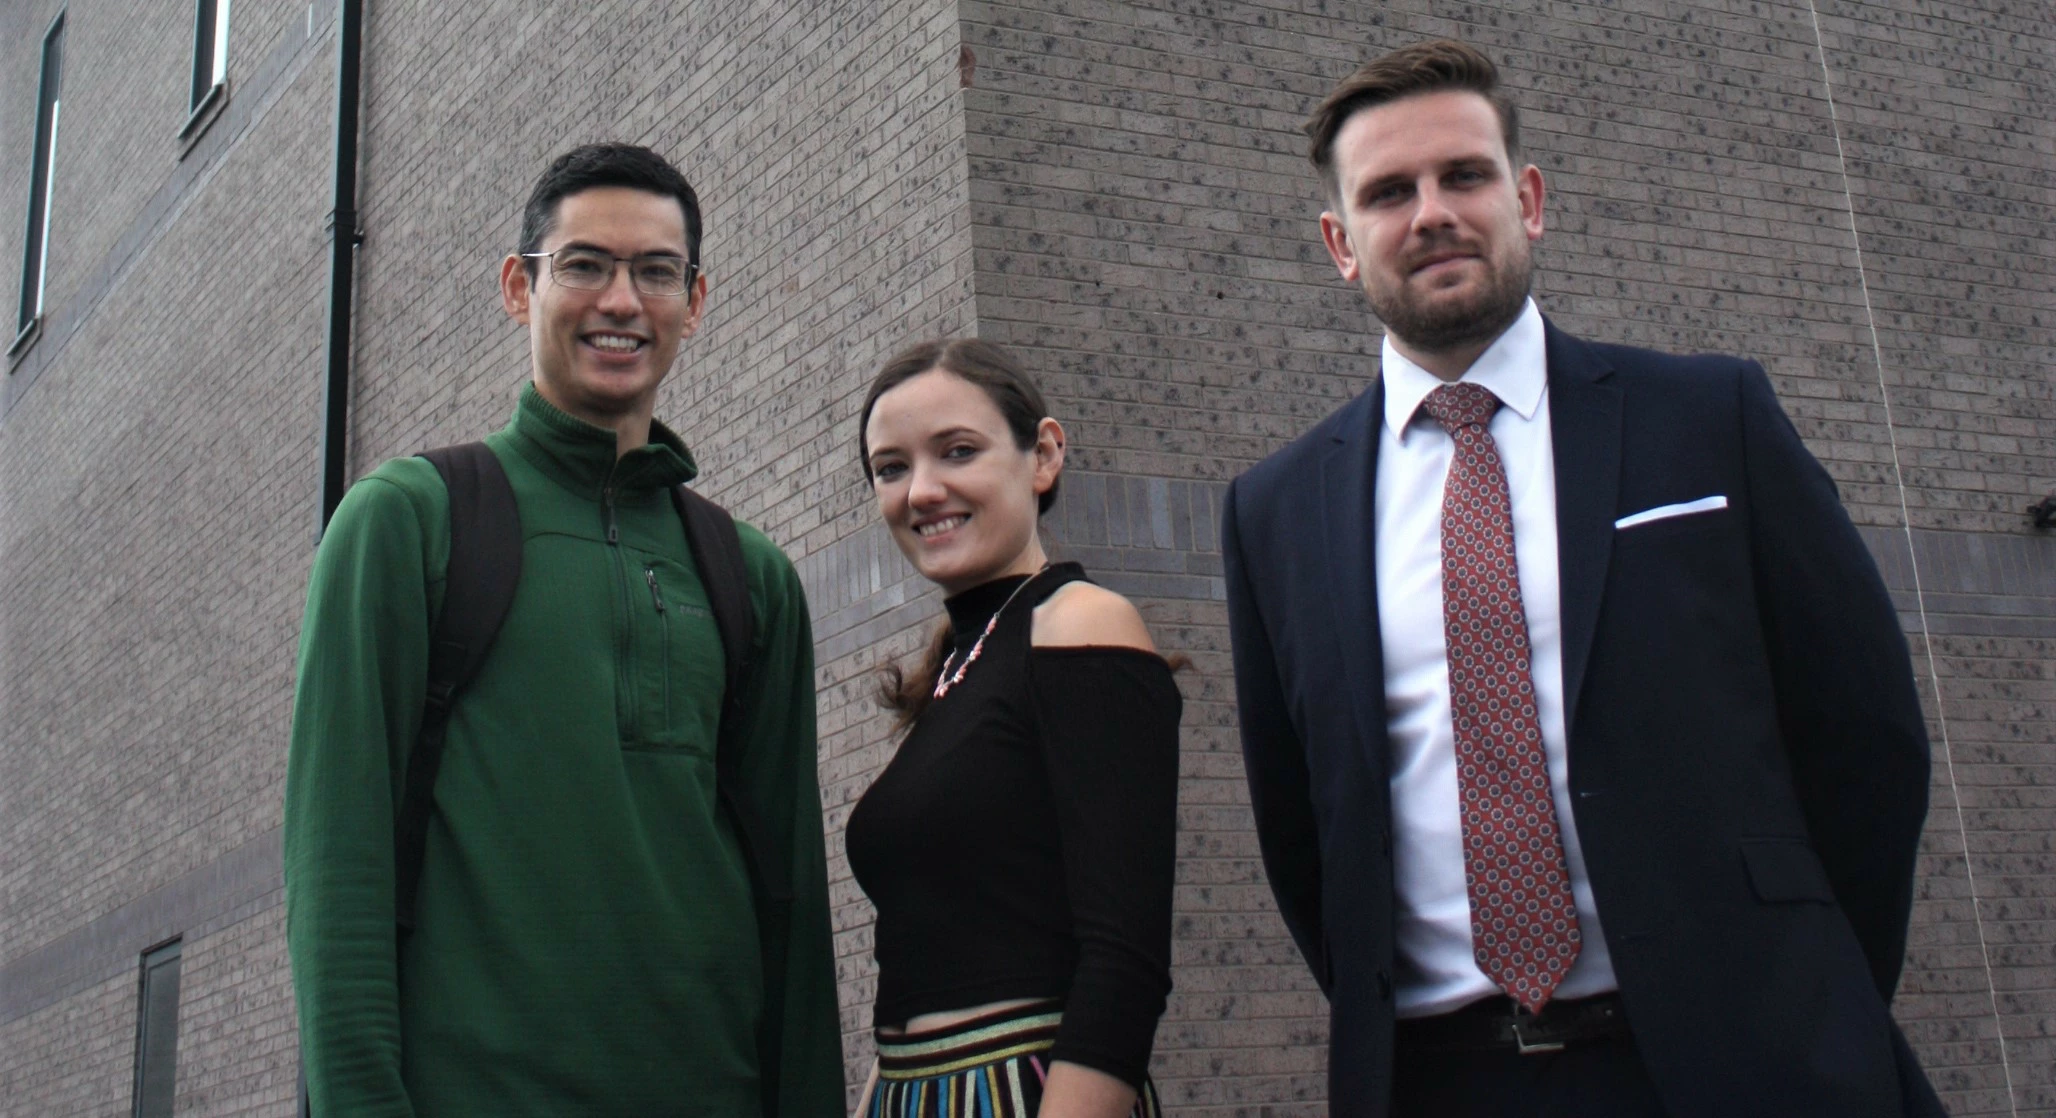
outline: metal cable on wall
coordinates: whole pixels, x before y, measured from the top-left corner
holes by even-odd
[[[1897,490],[1920,628],[1926,653],[1946,776],[1954,806],[1973,918],[1998,1045],[2010,1113],[2018,1118],[2019,1106],[2013,1084],[2003,1020],[1997,1002],[1996,983],[1980,905],[1961,798],[1927,610],[1919,556],[1914,541],[1898,439],[1875,314],[1872,305],[1831,75],[1816,0],[1808,0],[1819,60],[1857,268],[1859,284],[1885,416],[1894,481]]]

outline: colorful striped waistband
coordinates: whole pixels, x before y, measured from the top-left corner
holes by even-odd
[[[970,1068],[1052,1048],[1062,1017],[1059,1001],[1047,1000],[995,1011],[937,1030],[877,1038],[879,1077],[887,1081],[911,1080],[947,1075]]]

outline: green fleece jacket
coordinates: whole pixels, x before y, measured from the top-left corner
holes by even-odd
[[[765,1007],[752,890],[730,821],[718,811],[714,761],[725,664],[707,598],[666,488],[696,472],[678,437],[656,426],[650,445],[616,459],[613,435],[554,409],[528,387],[508,428],[486,439],[509,475],[523,519],[523,567],[515,600],[480,675],[455,706],[435,797],[413,933],[395,932],[393,823],[404,765],[422,715],[430,627],[440,608],[448,554],[447,493],[432,465],[418,457],[388,461],[348,491],[314,561],[300,657],[283,817],[288,935],[308,1085],[316,1118],[758,1115],[758,1025],[764,1012],[782,1014],[781,1116],[841,1114],[842,1070],[817,782],[812,653],[807,606],[791,563],[757,530],[740,527],[758,630],[741,791],[755,803],[796,885],[784,1004]]]

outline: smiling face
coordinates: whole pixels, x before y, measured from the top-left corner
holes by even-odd
[[[1344,279],[1360,285],[1401,352],[1431,371],[1454,379],[1518,317],[1528,293],[1532,268],[1530,245],[1542,235],[1543,178],[1533,165],[1512,169],[1496,111],[1485,97],[1465,90],[1420,94],[1366,108],[1351,115],[1336,134],[1333,147],[1337,191],[1332,209],[1321,216],[1323,239]]]
[[[627,266],[618,266],[604,288],[590,291],[567,287],[553,280],[550,260],[536,260],[533,279],[521,258],[510,255],[502,266],[502,300],[509,315],[530,328],[534,382],[543,397],[562,411],[596,425],[616,429],[638,420],[647,427],[658,386],[674,362],[680,342],[696,330],[704,309],[705,277],[696,277],[684,295],[644,295],[633,286]],[[684,257],[688,252],[683,210],[675,197],[622,187],[599,187],[568,195],[558,204],[555,223],[537,251],[548,253],[568,247],[589,247],[625,259],[642,254],[661,253]]]
[[[1001,412],[983,388],[939,367],[909,378],[877,397],[865,426],[867,461],[881,516],[904,554],[920,573],[951,595],[1005,575],[1034,573],[1047,561],[1037,535],[1038,496],[1054,485],[1062,467],[1064,434],[1054,419],[1041,419],[1032,446],[1021,448]]]

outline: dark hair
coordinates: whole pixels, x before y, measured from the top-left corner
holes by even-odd
[[[867,425],[877,401],[884,393],[926,372],[940,369],[962,378],[983,390],[1000,412],[1019,449],[1026,450],[1036,445],[1038,423],[1049,414],[1043,396],[1031,377],[1011,355],[997,345],[973,338],[928,340],[909,347],[892,357],[874,378],[863,401],[858,424],[860,462],[869,481],[873,476],[868,454]],[[931,702],[934,683],[952,646],[951,626],[945,619],[933,634],[917,668],[910,673],[893,663],[880,669],[878,697],[881,705],[895,713],[894,732],[907,730]],[[1056,482],[1038,498],[1038,512],[1046,512],[1057,498]]]
[[[561,200],[571,195],[600,187],[623,187],[676,198],[683,212],[689,262],[699,264],[702,218],[696,194],[681,172],[662,156],[647,147],[620,143],[598,143],[579,146],[555,158],[537,181],[523,210],[518,251],[523,254],[536,252],[555,225]],[[532,281],[537,273],[535,259],[523,258]]]
[[[1336,85],[1303,127],[1310,139],[1309,157],[1333,197],[1339,189],[1333,158],[1334,139],[1348,119],[1360,110],[1422,94],[1449,91],[1468,91],[1484,97],[1497,112],[1509,161],[1517,163],[1520,146],[1518,110],[1510,95],[1500,87],[1497,68],[1483,52],[1463,42],[1444,39],[1413,44],[1370,61]]]
[[[992,343],[973,338],[933,339],[908,347],[890,359],[873,380],[861,407],[858,429],[860,462],[868,482],[872,477],[866,427],[877,400],[888,391],[925,372],[940,369],[980,387],[999,410],[1019,449],[1026,450],[1036,445],[1038,425],[1049,413],[1041,392],[1027,372],[1007,351]],[[1055,482],[1038,498],[1038,513],[1047,512],[1056,500],[1059,485]]]

